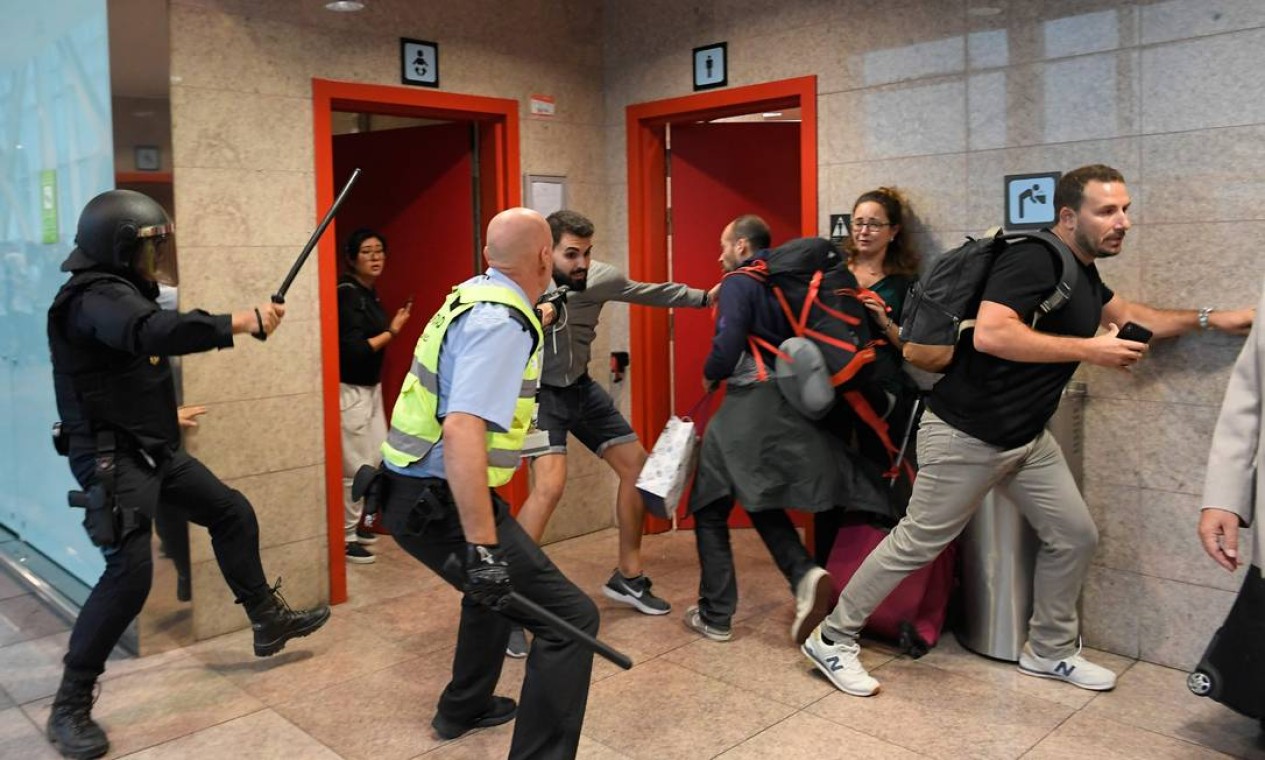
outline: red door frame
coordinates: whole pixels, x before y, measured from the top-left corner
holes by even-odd
[[[665,125],[676,122],[690,122],[786,108],[801,108],[801,233],[806,236],[816,234],[818,198],[816,99],[816,76],[808,76],[633,105],[626,107],[629,241],[629,274],[635,280],[657,282],[667,280]],[[642,441],[653,440],[671,415],[669,325],[667,310],[633,306],[630,311],[630,349],[634,358],[629,369],[632,383],[632,424]],[[648,517],[649,531],[656,532],[668,529],[668,522]]]
[[[332,129],[331,116],[335,110],[411,117],[471,121],[480,126],[480,170],[481,230],[495,213],[521,204],[519,113],[518,100],[466,95],[394,86],[312,79],[317,221],[332,204],[335,197]],[[329,544],[329,583],[331,604],[347,600],[346,575],[343,541],[343,522],[337,307],[337,229],[327,231],[318,245],[323,410],[324,414],[325,485]],[[521,473],[504,489],[510,504],[520,504],[527,494],[526,477]]]

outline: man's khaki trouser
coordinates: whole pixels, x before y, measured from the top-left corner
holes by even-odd
[[[1075,652],[1079,630],[1077,601],[1097,543],[1097,530],[1056,441],[1048,431],[1022,447],[1004,450],[963,433],[928,411],[922,419],[918,436],[919,470],[906,516],[867,558],[841,593],[836,607],[822,625],[827,638],[856,638],[871,614],[907,575],[933,561],[948,544],[962,532],[988,491],[994,487],[1004,490],[1034,528],[1041,542],[1034,575],[1034,609],[1029,628],[1029,641],[1036,656],[1061,659]]]

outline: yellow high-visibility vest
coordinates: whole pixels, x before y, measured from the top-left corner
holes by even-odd
[[[523,371],[522,382],[510,429],[503,433],[489,432],[487,436],[488,466],[488,484],[492,487],[503,485],[511,479],[518,465],[526,433],[530,425],[541,372],[539,348],[543,340],[543,330],[533,310],[513,289],[500,285],[467,283],[454,288],[438,312],[431,318],[416,345],[412,363],[393,408],[388,436],[381,448],[384,460],[399,467],[406,467],[422,459],[442,436],[442,424],[437,418],[439,383],[438,372],[440,351],[447,329],[456,318],[481,302],[502,304],[523,317],[534,334],[532,353]]]

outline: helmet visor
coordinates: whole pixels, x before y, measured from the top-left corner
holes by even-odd
[[[172,235],[174,231],[173,225],[168,224],[142,228],[139,233],[140,247],[134,260],[135,269],[144,278],[153,282],[174,287],[178,286],[178,273]]]

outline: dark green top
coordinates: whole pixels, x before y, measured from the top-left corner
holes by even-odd
[[[915,279],[906,275],[888,274],[868,288],[880,296],[890,308],[889,315],[895,324],[900,324],[906,296]],[[898,394],[911,387],[912,383],[906,373],[902,370],[903,358],[899,349],[889,343],[878,348],[879,361],[891,364],[896,370],[893,380],[886,384],[888,390]],[[875,331],[879,333],[877,320],[874,320]]]

